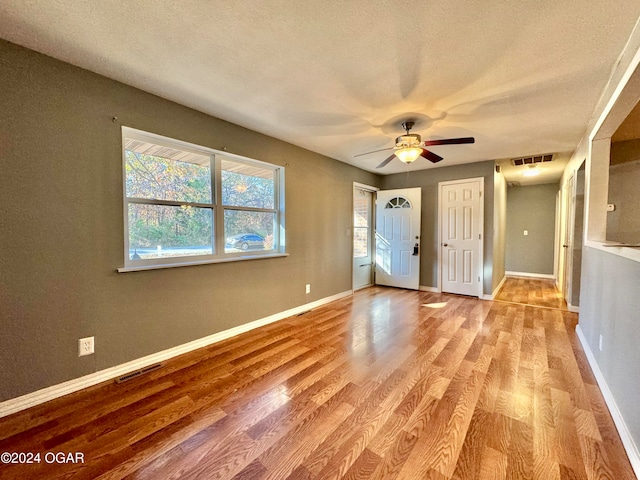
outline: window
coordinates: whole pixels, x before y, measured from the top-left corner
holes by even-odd
[[[125,206],[125,266],[123,270],[232,260],[284,254],[283,169],[277,166],[123,127],[124,200]]]
[[[223,158],[221,164],[222,203],[224,209],[225,253],[253,250],[272,250],[274,245],[274,237],[277,220],[277,214],[275,198],[275,174],[274,169],[240,163]]]
[[[411,204],[410,203],[406,198],[400,197],[396,197],[389,200],[389,201],[385,206],[386,209],[405,208],[411,208]]]
[[[371,192],[364,190],[356,189],[354,196],[354,220],[353,234],[354,232],[353,250],[354,258],[366,258],[369,254],[370,228],[371,206]]]

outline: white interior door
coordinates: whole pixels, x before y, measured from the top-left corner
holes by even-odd
[[[565,192],[565,199],[566,211],[562,249],[563,265],[561,289],[563,294],[563,298],[568,301],[570,300],[569,292],[571,291],[572,250],[573,240],[573,221],[575,212],[574,201],[574,175],[571,175],[567,182]]]
[[[353,289],[356,290],[373,284],[373,213],[374,191],[362,188],[354,186],[353,212],[354,216],[353,223]]]
[[[376,255],[375,284],[418,290],[419,286],[420,250],[421,188],[410,188],[381,191],[377,192],[376,205]]]
[[[482,240],[483,222],[482,201],[483,179],[470,179],[457,182],[448,182],[440,183],[440,197],[441,279],[443,292],[482,297]]]

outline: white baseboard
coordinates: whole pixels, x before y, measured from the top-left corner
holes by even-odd
[[[419,287],[419,291],[425,291],[435,293],[440,293],[440,291],[437,287],[425,286],[420,285]]]
[[[576,325],[576,332],[598,384],[622,441],[624,447],[636,476],[640,479],[640,454],[631,434],[621,413],[618,408],[614,397],[607,384],[588,343],[579,325]]]
[[[567,307],[569,311],[575,313],[579,313],[579,306],[574,306],[571,304],[567,302]]]
[[[507,278],[506,273],[505,274],[502,279],[490,295],[488,294],[484,294],[482,298],[484,300],[492,300],[494,299],[498,292],[502,287]]]
[[[350,290],[312,302],[214,334],[116,366],[112,367],[78,378],[74,379],[5,401],[0,403],[0,418],[46,402],[120,376],[145,367],[212,344],[283,319],[340,299],[352,295],[353,291]]]
[[[505,271],[505,275],[509,276],[530,277],[534,278],[551,279],[555,280],[556,279],[555,275],[551,274],[545,274],[525,272]]]

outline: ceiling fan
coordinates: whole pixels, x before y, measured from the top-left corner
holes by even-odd
[[[401,124],[407,133],[396,138],[396,146],[355,155],[357,157],[386,150],[395,149],[394,153],[375,168],[381,168],[385,166],[396,157],[406,164],[413,163],[420,155],[433,163],[441,161],[442,157],[424,148],[428,146],[459,144],[470,144],[475,142],[474,137],[469,137],[446,139],[422,141],[420,135],[410,133],[411,128],[415,125],[413,121],[406,121]]]

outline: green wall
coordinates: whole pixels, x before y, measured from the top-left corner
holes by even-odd
[[[555,224],[557,183],[514,187],[507,188],[506,257],[506,270],[510,272],[519,272],[548,275],[554,275],[554,254]],[[524,230],[528,230],[528,235],[524,236]]]
[[[640,360],[638,319],[640,319],[640,305],[638,298],[640,287],[640,263],[620,256],[593,248],[585,247],[583,253],[581,284],[579,326],[612,395],[619,413],[623,418],[629,433],[637,445],[640,439],[640,409],[638,409],[638,399],[640,395],[640,376],[636,373]],[[602,349],[600,349],[600,336],[602,336]]]
[[[2,206],[0,246],[0,401],[5,400],[123,363],[351,289],[352,182],[380,186],[380,177],[331,159],[223,121],[106,78],[0,40],[0,202]],[[288,257],[124,273],[115,273],[124,264],[122,181],[121,124],[196,144],[286,166],[286,238]],[[86,336],[95,336],[96,354],[78,359],[77,340]],[[306,284],[311,283],[311,294],[305,295]]]

